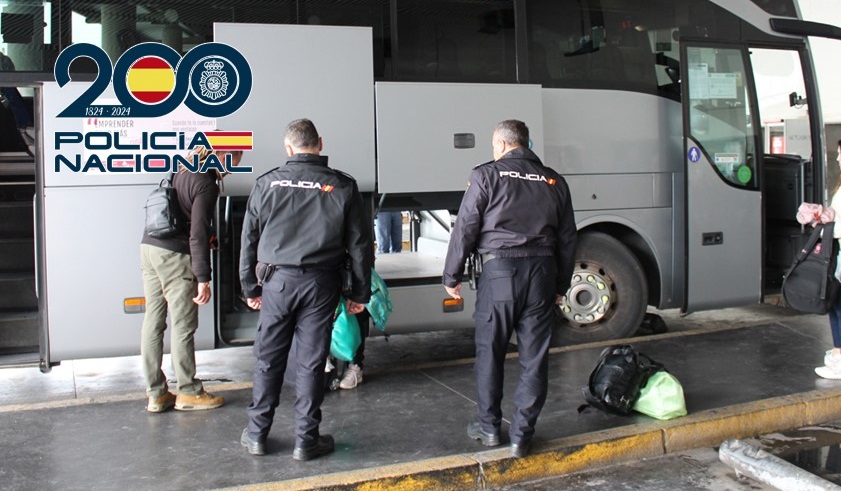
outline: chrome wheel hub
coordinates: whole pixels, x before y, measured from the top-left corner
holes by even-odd
[[[600,321],[610,310],[614,301],[613,284],[603,270],[592,264],[590,265],[581,265],[574,271],[570,287],[565,298],[559,306],[562,313],[570,322],[581,325],[589,324]]]

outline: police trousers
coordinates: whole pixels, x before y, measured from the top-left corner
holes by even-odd
[[[476,353],[475,372],[477,385],[478,419],[483,430],[499,432],[502,420],[501,403],[503,392],[504,363],[508,344],[513,333],[517,332],[520,370],[520,377],[514,396],[514,410],[509,431],[511,443],[526,443],[531,440],[537,419],[546,400],[548,384],[548,352],[555,312],[556,267],[554,257],[528,257],[524,258],[498,258],[487,261],[479,278],[476,307],[474,317],[476,328],[475,337]]]
[[[339,270],[296,268],[278,268],[263,286],[262,305],[253,350],[256,360],[254,372],[252,401],[247,410],[249,417],[248,432],[252,438],[264,440],[270,430],[279,398],[289,354],[293,341],[296,345],[297,357],[296,380],[295,423],[296,447],[309,447],[317,443],[322,416],[320,407],[324,397],[325,364],[329,351],[334,313],[338,304],[341,282]]]

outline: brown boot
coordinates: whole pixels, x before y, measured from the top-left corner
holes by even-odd
[[[224,404],[224,400],[222,397],[211,394],[202,389],[201,393],[197,395],[179,393],[176,398],[175,403],[175,410],[187,411],[204,410],[218,408]]]

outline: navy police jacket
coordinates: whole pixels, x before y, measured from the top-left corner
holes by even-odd
[[[557,282],[556,293],[563,295],[570,286],[576,242],[576,228],[569,189],[565,181],[557,172],[543,165],[538,157],[529,149],[517,148],[507,153],[498,160],[479,165],[471,173],[451,236],[443,276],[443,285],[453,287],[462,281],[467,256],[473,251],[513,256],[554,256],[557,264]]]
[[[365,304],[369,299],[373,249],[370,228],[365,221],[362,200],[355,180],[349,175],[328,167],[326,155],[296,154],[285,165],[272,170],[257,179],[250,195],[243,224],[240,263],[240,277],[243,294],[249,299],[261,295],[261,289],[258,285],[255,268],[257,261],[276,266],[327,269],[341,269],[349,255],[351,266],[351,292],[348,297],[355,302]]]

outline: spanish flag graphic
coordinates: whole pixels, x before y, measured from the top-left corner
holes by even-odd
[[[232,151],[237,150],[244,151],[248,151],[252,150],[253,138],[253,132],[249,131],[216,131],[214,132],[205,132],[205,135],[213,150],[221,150]]]
[[[163,59],[153,56],[146,56],[136,61],[129,69],[127,75],[127,86],[133,97],[146,104],[156,104],[166,99],[171,93],[175,85],[175,75],[171,66]]]

